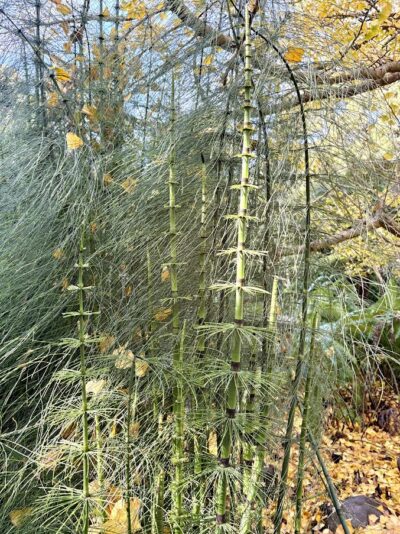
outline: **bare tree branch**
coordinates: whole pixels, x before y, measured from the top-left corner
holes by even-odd
[[[179,17],[184,24],[194,31],[195,34],[199,37],[205,38],[211,45],[219,46],[222,48],[229,50],[236,48],[236,43],[231,37],[220,32],[200,19],[190,10],[189,10],[181,0],[167,0],[166,5],[175,15]]]
[[[335,234],[319,240],[312,241],[310,245],[310,252],[316,252],[331,248],[343,242],[353,239],[371,231],[375,231],[380,228],[383,228],[399,239],[400,237],[400,227],[388,214],[381,210],[370,218],[360,219],[354,222],[352,226]],[[280,255],[285,256],[301,253],[304,251],[304,245],[295,249],[282,251]]]
[[[392,69],[397,68],[398,72],[394,70],[385,72],[384,68],[374,69],[366,69],[365,74],[368,70],[374,77],[365,81],[351,85],[329,86],[322,88],[316,87],[314,91],[303,91],[302,96],[302,100],[304,103],[332,98],[349,98],[353,96],[374,90],[394,83],[400,80],[400,62],[391,62]],[[290,108],[298,105],[298,100],[294,97],[287,100],[282,107],[286,108]],[[343,75],[347,80],[352,81],[356,78],[350,78],[349,74],[344,73]],[[329,78],[327,83],[333,83],[333,80],[329,81]],[[338,78],[340,75],[338,74],[334,79]],[[377,75],[382,74],[380,78]],[[360,76],[360,74],[356,75],[354,76]]]
[[[347,98],[395,83],[400,80],[400,61],[392,61],[376,68],[364,67],[344,71],[328,76],[318,73],[315,77],[316,83],[326,86],[312,91],[303,91],[302,96],[303,103],[331,98]],[[210,44],[222,47],[227,50],[231,50],[236,47],[236,43],[230,36],[218,31],[210,25],[204,22],[189,9],[185,5],[181,0],[167,0],[166,5],[184,24],[194,31],[196,36],[206,39]],[[294,97],[287,100],[283,107],[290,108],[298,105],[298,99]],[[308,73],[296,70],[296,79],[306,80],[310,77]],[[337,85],[346,82],[358,82],[351,85]]]

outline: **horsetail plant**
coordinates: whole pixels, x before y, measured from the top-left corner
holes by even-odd
[[[85,297],[85,293],[94,286],[84,286],[84,272],[89,266],[84,257],[86,249],[85,244],[85,230],[82,226],[80,241],[79,256],[76,266],[78,270],[78,281],[76,285],[72,285],[67,288],[71,291],[77,292],[78,296],[78,311],[67,312],[62,315],[65,317],[78,317],[78,339],[71,338],[63,341],[64,345],[75,347],[79,349],[80,365],[81,399],[82,435],[82,463],[83,467],[82,480],[83,511],[82,516],[82,534],[88,534],[89,530],[90,512],[89,472],[90,468],[89,457],[90,453],[89,434],[89,425],[87,389],[87,369],[86,346],[97,342],[97,339],[91,339],[87,333],[87,325],[90,317],[99,312],[91,312],[84,309]]]
[[[326,485],[327,491],[331,499],[331,501],[336,512],[341,526],[344,534],[351,534],[348,523],[343,512],[341,504],[338,498],[337,492],[333,481],[328,470],[324,460],[322,456],[317,443],[313,435],[309,429],[307,432],[309,441],[316,456],[319,464],[321,468]]]
[[[173,393],[173,409],[175,421],[173,455],[172,462],[175,466],[174,479],[171,490],[173,505],[173,524],[175,534],[183,533],[181,526],[183,514],[183,465],[185,460],[184,455],[184,400],[182,380],[183,344],[184,332],[183,328],[180,343],[178,338],[180,329],[179,312],[179,301],[177,267],[178,263],[177,248],[177,230],[176,211],[179,206],[176,203],[176,189],[175,134],[176,111],[175,102],[175,79],[173,73],[171,87],[171,123],[172,145],[169,157],[169,177],[168,181],[169,201],[168,207],[169,211],[169,244],[170,260],[168,264],[171,290],[172,316],[173,358],[173,368],[176,382]]]
[[[104,122],[104,98],[105,94],[104,81],[104,39],[105,41],[104,32],[104,5],[103,0],[99,0],[99,33],[98,37],[99,45],[99,56],[98,60],[99,76],[98,98],[99,114],[99,126],[100,144],[100,148],[103,152],[104,148],[104,131],[105,127]]]
[[[41,33],[41,0],[35,0],[35,45],[36,49],[35,66],[35,73],[36,77],[35,92],[36,104],[38,123],[41,129],[46,128],[46,116],[45,93],[44,73],[43,64],[43,51]]]
[[[104,468],[103,467],[104,462],[103,453],[103,440],[101,426],[100,417],[97,413],[95,416],[95,425],[96,447],[97,448],[96,453],[97,458],[96,459],[97,478],[99,485],[100,494],[99,505],[99,509],[101,510],[100,517],[100,521],[103,522],[106,518],[106,512],[103,506],[101,500],[105,492]]]
[[[164,470],[160,468],[156,474],[154,482],[154,500],[152,504],[152,517],[151,534],[164,534],[164,504],[165,478],[165,474]]]
[[[245,263],[247,225],[249,218],[247,211],[248,207],[249,190],[253,187],[249,182],[251,150],[251,133],[253,129],[251,122],[252,96],[252,81],[251,76],[252,72],[251,59],[252,55],[250,31],[250,13],[247,5],[245,11],[245,38],[244,91],[242,149],[240,156],[242,160],[241,176],[240,183],[231,187],[239,190],[239,196],[238,214],[228,217],[235,220],[237,225],[237,242],[235,251],[236,257],[236,273],[234,319],[234,324],[231,349],[230,374],[227,386],[226,409],[226,420],[221,439],[219,461],[222,468],[218,481],[216,500],[216,522],[221,533],[227,522],[228,486],[228,474],[227,469],[230,465],[233,445],[233,421],[236,415],[240,394],[239,374],[241,366],[242,338],[241,330],[244,325],[244,301],[246,268]]]
[[[204,156],[202,153],[201,156],[202,163],[201,170],[201,205],[200,228],[200,242],[199,265],[199,281],[198,294],[199,302],[197,312],[198,325],[204,325],[206,318],[207,307],[206,300],[206,253],[207,242],[206,219],[207,197],[207,171]],[[205,336],[204,332],[200,330],[198,334],[197,347],[197,352],[200,358],[203,358],[206,350],[205,341]]]
[[[131,365],[129,376],[126,421],[126,441],[125,464],[126,488],[125,495],[127,522],[127,534],[132,534],[131,507],[131,475],[132,477],[131,469],[132,453],[131,446],[132,448],[131,439],[132,425],[136,415],[137,396],[136,385],[136,375],[135,371],[136,367],[136,358],[134,355]],[[135,387],[135,395],[132,394]]]
[[[206,284],[206,259],[207,251],[206,247],[207,243],[206,214],[207,206],[207,170],[203,152],[201,155],[201,204],[200,227],[199,277],[198,294],[197,321],[198,326],[204,326],[207,313]],[[200,435],[194,435],[194,465],[195,487],[192,510],[194,522],[200,533],[202,530],[202,514],[204,506],[205,490],[205,483],[203,471],[203,455],[206,448],[205,438],[205,434],[202,428]],[[199,330],[197,334],[196,351],[199,360],[204,360],[206,349],[206,339],[204,330]],[[194,400],[198,403],[198,398]]]
[[[310,184],[305,116],[300,94],[328,106],[330,91],[316,91],[322,79],[317,81],[306,63],[291,66],[277,47],[293,35],[283,15],[250,27],[260,2],[206,2],[199,16],[187,2],[169,0],[162,4],[82,0],[80,4],[32,0],[32,22],[17,8],[1,7],[2,31],[21,40],[35,55],[15,62],[15,73],[6,80],[2,109],[8,113],[0,146],[0,189],[5,193],[1,269],[4,289],[1,290],[0,330],[4,338],[0,348],[0,392],[7,390],[2,402],[2,454],[6,468],[1,478],[7,494],[0,515],[0,531],[10,532],[14,506],[32,508],[37,534],[47,531],[110,534],[121,529],[127,534],[139,531],[161,534],[261,533],[272,484],[265,488],[266,462],[275,462],[279,448],[284,449],[274,533],[280,533],[293,443],[295,410],[302,412],[295,525],[286,527],[300,534],[307,445],[322,460],[310,431],[316,369],[313,360],[316,326],[307,305],[310,248]],[[339,146],[349,133],[335,136],[334,153],[342,153],[346,171],[337,173],[335,156],[324,159],[330,144],[315,134],[319,160],[315,168],[325,172],[317,179],[316,208],[320,214],[332,194],[352,170],[349,147]],[[21,66],[25,67],[27,97],[32,89],[36,128],[27,127],[26,115],[14,124],[16,105],[21,102]],[[67,262],[72,236],[70,229],[85,220],[85,229],[79,237],[79,257],[70,287],[62,262]],[[194,76],[184,76],[178,90],[183,91],[187,99],[175,112],[175,79],[168,88],[170,72],[192,63]],[[329,256],[315,250],[315,269],[332,272],[338,261],[336,253]],[[299,146],[303,141],[305,150],[306,225],[298,206],[303,196]],[[89,378],[107,373],[107,395],[99,401]],[[71,291],[66,316],[79,325],[71,338],[67,321],[59,321],[65,303],[59,292]],[[281,371],[296,366],[295,380],[283,381],[281,394],[272,395]],[[100,356],[91,345],[98,332],[118,347],[117,351],[99,345]],[[281,299],[285,306],[277,326],[278,274],[285,278]],[[274,440],[275,415],[287,421],[286,435]],[[74,130],[85,146],[66,146],[65,130]],[[310,120],[318,133],[324,117],[334,116],[311,112]],[[298,94],[297,104],[280,61],[284,61]],[[323,470],[334,505],[340,506],[325,467]],[[272,42],[260,33],[273,21],[274,35]],[[252,51],[257,73],[257,90],[252,91]],[[149,362],[149,375],[141,380],[142,357]],[[48,76],[56,91],[47,95],[44,77]],[[183,304],[184,294],[197,294],[191,305]],[[305,251],[303,282],[300,281],[301,252]],[[99,258],[88,273],[86,258]],[[171,88],[171,120],[165,119]],[[68,350],[53,349],[61,338]],[[95,298],[89,298],[89,286],[97,286]],[[94,320],[90,317],[100,308],[106,312]],[[69,36],[62,50],[61,29]],[[293,76],[301,75],[301,94]],[[337,370],[353,365],[349,357]],[[261,288],[251,286],[248,280],[257,279]],[[14,66],[8,62],[2,67],[13,73]],[[158,267],[162,266],[161,283],[157,285]],[[259,102],[252,119],[251,102]],[[261,225],[252,224],[253,214],[260,218]],[[130,364],[118,355],[129,352]],[[251,49],[250,32],[258,47]],[[158,314],[156,303],[167,303]],[[380,169],[389,175],[389,162]],[[338,319],[337,333],[346,324]],[[352,136],[357,125],[349,120]],[[32,533],[32,528],[23,526],[21,532]],[[251,119],[259,128],[252,133]],[[339,216],[332,229],[344,221]]]
[[[269,409],[269,399],[264,399],[259,399],[260,417],[258,423],[257,435],[255,439],[256,445],[250,479],[246,491],[246,499],[244,511],[241,520],[239,530],[240,534],[249,534],[251,526],[252,508],[258,492],[264,463],[265,449],[265,445],[267,434],[267,429],[266,420]],[[273,344],[275,335],[278,292],[278,279],[275,275],[273,279],[268,320],[268,331],[270,339],[265,336],[267,344],[261,348],[264,356],[264,350],[268,360],[266,364],[266,374],[268,375],[272,369],[272,356]]]

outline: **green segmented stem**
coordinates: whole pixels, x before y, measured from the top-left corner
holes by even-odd
[[[240,534],[247,534],[250,532],[252,511],[253,504],[256,499],[261,477],[264,463],[265,447],[265,443],[267,435],[267,426],[265,420],[268,414],[269,408],[269,404],[267,399],[261,409],[261,419],[259,422],[256,440],[257,444],[253,462],[251,476],[247,487],[245,508],[241,519],[239,531]],[[278,284],[278,278],[275,276],[273,280],[270,304],[270,310],[268,318],[268,330],[271,338],[267,343],[265,347],[263,345],[262,353],[268,354],[268,349],[272,350],[273,344],[273,338],[275,330],[277,310]],[[272,359],[270,354],[268,359],[266,372],[269,373],[272,368]]]
[[[164,534],[164,482],[165,476],[164,472],[161,468],[155,478],[155,501],[152,510],[152,523],[151,534]]]
[[[174,137],[175,133],[176,112],[175,103],[175,84],[174,75],[172,75],[171,96],[171,122],[172,144],[169,160],[169,178],[168,182],[169,198],[169,237],[170,257],[169,268],[172,303],[172,330],[174,347],[173,352],[173,365],[176,382],[173,393],[173,408],[175,421],[173,454],[174,474],[174,479],[171,490],[172,496],[174,533],[179,534],[183,532],[181,526],[183,511],[183,492],[182,488],[183,482],[184,444],[184,398],[182,382],[182,369],[184,345],[185,326],[183,327],[180,342],[178,338],[180,326],[179,315],[179,300],[177,270],[177,249],[176,194],[175,141]]]
[[[227,420],[222,436],[219,459],[222,467],[228,467],[232,451],[233,442],[232,427],[232,421],[235,417],[239,398],[239,385],[238,372],[240,371],[242,344],[240,329],[243,325],[244,317],[244,293],[243,289],[245,284],[245,253],[247,226],[247,215],[249,191],[249,161],[251,157],[251,133],[253,128],[251,122],[252,96],[252,84],[251,75],[252,71],[251,60],[252,55],[250,33],[250,15],[246,6],[245,13],[244,91],[242,149],[241,157],[242,161],[239,206],[237,216],[236,276],[235,304],[234,313],[235,327],[233,333],[233,339],[231,349],[231,375],[227,386],[226,413]],[[228,483],[226,470],[224,468],[218,480],[216,521],[223,531],[223,526],[227,521],[227,495]]]
[[[200,229],[200,242],[199,265],[199,287],[198,291],[199,295],[199,303],[197,313],[198,326],[200,326],[204,324],[206,317],[206,257],[207,251],[206,247],[207,243],[206,220],[207,198],[207,173],[206,166],[203,154],[202,153],[201,182],[201,206]],[[205,349],[205,335],[203,331],[199,332],[197,342],[197,350],[199,357],[204,357]]]
[[[172,302],[172,332],[176,340],[179,333],[179,308],[178,291],[177,268],[177,234],[176,211],[177,207],[176,202],[176,176],[175,159],[176,157],[174,144],[176,140],[172,140],[173,145],[169,157],[169,178],[168,182],[169,198],[169,236],[170,258],[169,270],[170,278]],[[174,76],[172,76],[171,101],[171,130],[173,137],[175,130],[176,115],[175,102],[175,85]],[[175,342],[174,360],[179,360],[179,344]]]
[[[128,389],[127,420],[126,445],[125,465],[126,479],[126,490],[125,495],[127,519],[127,534],[132,534],[131,507],[131,462],[132,458],[130,432],[131,432],[131,425],[136,416],[137,396],[136,388],[132,401],[132,396],[133,390],[136,385],[135,365],[136,359],[132,363],[130,374]]]
[[[173,512],[174,522],[174,533],[181,534],[185,531],[182,530],[183,504],[183,469],[185,460],[184,451],[184,398],[182,382],[181,380],[183,359],[186,324],[184,323],[182,329],[181,338],[179,346],[179,360],[175,364],[177,384],[175,388],[174,409],[175,424],[174,447],[174,455],[173,462],[175,466],[174,480],[172,485],[173,501],[174,508]]]
[[[323,458],[318,447],[318,445],[310,430],[307,431],[309,441],[315,453],[323,473],[328,491],[330,497],[338,517],[340,523],[343,529],[344,534],[351,534],[339,500],[337,494],[335,486],[331,478]]]
[[[299,446],[299,453],[296,490],[296,505],[295,528],[295,534],[300,534],[302,509],[303,486],[304,474],[304,466],[305,452],[308,428],[308,421],[310,405],[310,401],[311,387],[313,375],[313,361],[316,331],[318,327],[319,318],[317,313],[314,313],[312,323],[312,329],[309,352],[308,363],[308,368],[305,387],[302,417],[302,423]]]
[[[100,140],[100,144],[101,150],[104,150],[104,97],[105,93],[104,82],[104,26],[103,17],[104,5],[103,0],[99,0],[99,38],[98,36],[99,44],[99,59],[98,63],[99,69],[99,90],[98,88],[99,96],[99,122]]]
[[[205,483],[203,471],[203,452],[206,446],[205,441],[203,436],[198,437],[194,436],[194,473],[196,478],[197,486],[193,499],[193,516],[194,526],[196,527],[196,531],[200,534],[204,531],[203,520],[204,515],[205,487]]]
[[[245,435],[243,441],[243,492],[245,495],[248,493],[254,456],[254,447],[252,441],[252,435],[255,429],[254,425],[255,421],[256,395],[256,385],[254,380],[251,384],[247,395],[245,409],[246,414],[245,431]],[[249,371],[253,373],[255,378],[258,374],[256,371],[257,347],[257,341],[254,340],[249,362]]]
[[[155,322],[153,316],[153,300],[154,296],[152,276],[152,263],[149,248],[147,247],[146,255],[147,257],[147,294],[148,318],[147,335],[150,357],[154,357],[156,352],[156,346],[154,338],[154,334],[156,330]],[[159,397],[157,393],[157,389],[155,383],[152,386],[152,395],[153,415],[154,421],[157,421],[160,413],[159,401]]]
[[[86,266],[84,259],[84,251],[86,250],[84,244],[84,229],[81,233],[78,266],[78,293],[79,315],[78,325],[79,333],[80,372],[81,382],[81,392],[82,400],[81,404],[82,414],[82,434],[83,478],[83,496],[84,500],[83,519],[83,534],[88,534],[89,528],[89,436],[88,413],[88,405],[86,387],[86,356],[85,345],[86,323],[85,318],[87,314],[84,309],[84,270]]]
[[[205,155],[201,154],[202,165],[201,166],[201,205],[200,228],[199,279],[198,294],[199,302],[197,312],[197,322],[199,326],[204,325],[206,318],[207,311],[206,292],[206,263],[207,247],[206,215],[207,205],[207,171],[204,156]],[[205,490],[205,482],[203,472],[203,454],[206,447],[205,438],[205,434],[198,436],[194,436],[194,471],[196,488],[194,492],[192,510],[193,520],[198,532],[202,532],[202,519],[204,506]],[[199,358],[203,359],[206,351],[206,340],[204,332],[200,330],[197,335],[196,348]],[[199,391],[201,395],[201,387]]]
[[[95,432],[96,440],[97,472],[97,480],[98,478],[100,492],[99,505],[101,509],[101,522],[105,521],[107,516],[106,511],[103,505],[102,499],[104,496],[105,489],[104,482],[103,457],[103,443],[101,429],[100,418],[97,413],[95,416]]]
[[[284,442],[284,451],[276,510],[274,521],[274,534],[280,534],[282,525],[282,521],[283,507],[286,494],[286,490],[291,452],[295,412],[298,401],[298,391],[302,376],[304,355],[305,351],[305,342],[307,327],[308,301],[308,292],[310,272],[311,234],[311,184],[309,150],[307,125],[304,107],[298,83],[289,64],[282,54],[273,43],[272,48],[276,51],[284,63],[289,73],[291,79],[294,85],[300,108],[300,113],[303,132],[304,152],[305,174],[305,201],[306,199],[304,262],[302,296],[302,302],[301,325],[298,355],[295,376],[292,385],[292,397],[290,405]],[[256,33],[265,39],[259,32]]]
[[[37,56],[35,58],[35,73],[36,77],[35,84],[35,91],[38,123],[42,129],[46,127],[46,117],[45,94],[43,59],[42,41],[40,32],[41,20],[41,0],[35,0],[35,44],[37,52]]]

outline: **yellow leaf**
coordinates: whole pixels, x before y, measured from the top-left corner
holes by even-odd
[[[126,297],[130,297],[131,296],[133,291],[133,287],[130,285],[129,285],[125,287],[124,292],[124,293]]]
[[[60,67],[55,67],[54,70],[56,79],[61,82],[67,82],[71,80],[71,77],[69,73],[64,69]]]
[[[67,146],[69,150],[74,150],[79,148],[84,145],[84,143],[82,139],[78,136],[72,132],[68,132],[66,136]]]
[[[68,15],[72,13],[72,12],[71,8],[63,4],[58,4],[56,8],[58,12],[62,14],[63,15]]]
[[[67,41],[67,42],[63,44],[64,51],[67,53],[71,53],[72,48],[72,44],[71,41]]]
[[[102,336],[100,343],[99,341],[99,349],[101,353],[106,353],[111,347],[114,343],[115,341],[115,337],[111,335],[106,334],[103,338]]]
[[[48,103],[49,107],[53,107],[57,106],[58,102],[58,96],[56,92],[50,92],[48,96]]]
[[[172,309],[170,308],[164,308],[166,309],[161,309],[154,315],[154,319],[161,322],[166,320],[172,313]]]
[[[354,2],[354,9],[357,10],[361,10],[365,9],[366,5],[365,1],[358,1]],[[352,6],[353,8],[353,3]]]
[[[214,57],[211,53],[211,55],[208,55],[204,57],[203,62],[204,65],[211,65],[214,59]]]
[[[388,19],[392,12],[392,3],[389,1],[388,1],[383,4],[383,5],[380,13],[378,19],[381,23],[382,22]]]
[[[136,187],[137,184],[137,180],[132,178],[133,177],[130,177],[126,179],[121,183],[121,187],[129,194],[133,192]]]
[[[149,369],[149,365],[145,360],[141,360],[137,359],[135,362],[135,376],[138,377],[142,377],[146,375]]]
[[[59,260],[63,258],[64,256],[64,252],[62,248],[58,248],[53,251],[52,255],[54,259]]]
[[[367,41],[372,39],[373,37],[377,36],[380,30],[380,26],[378,22],[374,21],[370,26],[364,37]]]
[[[127,11],[127,15],[129,19],[130,18],[137,20],[143,19],[146,15],[146,8],[144,2],[139,1],[137,0],[133,0],[122,4],[121,8]]]
[[[208,449],[211,455],[216,456],[218,456],[218,449],[217,436],[216,432],[211,431],[208,437]]]
[[[28,507],[26,508],[16,509],[10,512],[9,516],[11,522],[15,527],[19,527],[23,525],[27,518],[31,515],[33,511],[33,507]]]
[[[100,380],[91,380],[87,382],[86,387],[86,393],[88,394],[92,394],[95,396],[99,395],[102,392],[106,385],[106,380],[102,379]]]
[[[110,484],[107,489],[108,499],[107,498],[108,505],[106,509],[108,515],[110,515],[113,507],[114,507],[115,503],[121,499],[123,499],[124,493],[120,488]]]
[[[113,352],[114,355],[118,354],[118,358],[115,362],[115,367],[119,369],[126,369],[131,368],[135,359],[133,352],[130,350],[125,350],[124,348],[120,348]]]
[[[129,434],[130,436],[135,438],[139,436],[140,425],[140,421],[136,421],[132,423],[131,424],[129,428]]]
[[[97,108],[94,106],[85,104],[82,108],[82,110],[81,111],[91,119],[96,119],[97,117]]]
[[[287,51],[284,55],[285,59],[289,62],[293,62],[294,63],[299,62],[301,61],[304,54],[304,49],[300,48],[289,47]]]
[[[161,273],[161,278],[162,282],[165,282],[169,280],[170,279],[170,275],[169,270],[167,266],[164,266]]]
[[[388,152],[383,155],[383,157],[384,159],[389,161],[394,159],[394,154],[390,152]]]
[[[103,524],[104,534],[126,534],[128,525],[127,524],[127,508],[125,499],[121,498],[112,507],[109,519]],[[134,532],[141,530],[141,525],[139,519],[140,502],[138,498],[130,498],[130,505],[131,531]]]
[[[70,282],[69,282],[68,278],[64,277],[61,282],[61,287],[63,291],[66,291],[69,286],[70,286]]]
[[[105,186],[109,186],[113,182],[113,178],[112,178],[111,174],[108,173],[103,176],[103,183]]]
[[[107,7],[103,10],[102,15],[104,17],[108,17],[110,16],[110,12],[108,8]]]
[[[114,421],[111,428],[110,435],[111,438],[115,438],[118,434],[120,431],[120,427],[117,422],[118,421]]]
[[[379,518],[378,516],[374,514],[370,514],[369,516],[368,514],[368,521],[369,525],[373,525],[379,522]]]

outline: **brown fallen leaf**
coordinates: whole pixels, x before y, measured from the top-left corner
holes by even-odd
[[[103,524],[104,534],[126,534],[128,528],[127,505],[125,499],[120,499],[112,506],[109,519]],[[132,532],[136,532],[142,529],[139,518],[140,500],[135,497],[130,499],[130,524]]]

